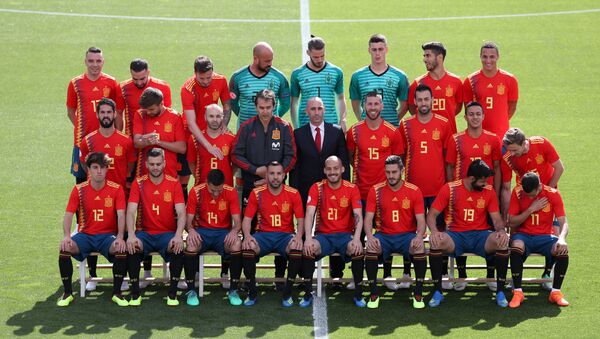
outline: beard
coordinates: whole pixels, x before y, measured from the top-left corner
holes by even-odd
[[[114,123],[114,119],[105,118],[100,121],[100,126],[103,128],[108,128],[112,127]]]

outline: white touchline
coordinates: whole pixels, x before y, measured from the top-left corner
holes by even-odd
[[[178,17],[129,16],[123,15],[113,15],[59,12],[28,10],[0,8],[0,13],[34,14],[38,15],[59,16],[82,17],[109,19],[142,20],[164,21],[185,22],[214,22],[237,23],[297,23],[302,21],[302,19],[246,19],[224,18],[200,18]],[[589,9],[565,11],[560,11],[529,13],[511,14],[483,15],[447,17],[413,18],[386,18],[364,19],[308,19],[309,22],[320,23],[359,23],[363,22],[367,23],[388,22],[406,22],[463,20],[476,19],[495,19],[512,18],[576,14],[593,13],[600,12],[600,7],[593,9]]]

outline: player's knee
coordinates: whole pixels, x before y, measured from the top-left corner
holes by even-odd
[[[242,248],[241,241],[237,240],[239,241],[237,241],[231,245],[225,245],[225,251],[229,253],[232,252],[237,252],[241,251]]]
[[[515,249],[519,249],[521,252],[524,251],[525,247],[525,245],[523,241],[521,240],[513,240],[511,243],[511,250]]]

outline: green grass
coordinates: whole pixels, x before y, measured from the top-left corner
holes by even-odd
[[[1,283],[0,336],[149,336],[310,337],[314,328],[310,310],[281,310],[278,295],[269,290],[253,310],[227,307],[220,289],[213,287],[198,309],[163,307],[164,288],[149,296],[140,310],[120,310],[109,303],[107,286],[86,299],[77,298],[74,306],[62,311],[53,306],[60,289],[56,260],[64,208],[73,180],[68,171],[73,131],[64,106],[68,80],[83,72],[83,51],[93,44],[105,50],[105,71],[121,80],[128,78],[129,61],[138,56],[150,60],[152,74],[171,83],[175,108],[180,109],[179,86],[192,74],[193,57],[203,53],[212,57],[217,71],[228,75],[251,62],[251,47],[259,40],[269,41],[275,49],[275,66],[287,74],[301,63],[300,23],[215,23],[109,19],[0,13],[0,65],[2,102],[0,106],[2,170],[0,174],[0,224],[5,235],[0,238],[2,278]],[[596,204],[599,167],[596,129],[600,124],[597,109],[600,76],[599,13],[494,19],[369,23],[311,23],[311,32],[327,39],[327,58],[342,68],[346,76],[346,92],[351,73],[369,62],[366,43],[370,33],[383,32],[390,40],[389,62],[406,71],[410,79],[424,73],[420,46],[425,40],[441,40],[448,49],[446,68],[463,77],[479,68],[478,47],[485,38],[497,41],[501,48],[499,65],[519,78],[520,98],[516,116],[510,124],[522,127],[528,135],[544,135],[554,143],[567,169],[559,185],[566,205],[571,231],[568,241],[572,254],[564,291],[572,306],[561,310],[546,303],[546,294],[531,286],[527,301],[520,310],[499,310],[492,302],[488,290],[469,286],[467,293],[450,293],[442,309],[417,311],[411,309],[406,291],[386,295],[378,311],[358,310],[351,305],[351,293],[327,294],[330,337],[362,337],[369,335],[536,337],[595,337],[592,327],[600,320],[593,297],[600,288],[594,251],[600,235],[595,223],[600,217]],[[6,1],[0,7],[5,8],[137,16],[299,19],[298,1],[229,2],[224,4],[216,1],[156,2]],[[560,11],[599,7],[595,1],[480,2],[454,1],[408,3],[393,1],[367,2],[311,1],[311,19],[396,18],[439,17]]]

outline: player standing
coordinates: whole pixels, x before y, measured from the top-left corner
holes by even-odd
[[[463,87],[460,78],[454,74],[446,71],[444,64],[446,53],[446,49],[441,42],[433,41],[421,46],[423,50],[423,60],[427,69],[427,73],[415,79],[409,88],[408,99],[408,108],[412,115],[417,114],[417,109],[414,99],[414,94],[416,87],[420,84],[425,84],[431,88],[433,97],[432,104],[432,112],[445,117],[448,119],[452,133],[457,133],[456,122],[456,116],[461,111],[463,102]]]
[[[319,37],[314,37],[309,40],[306,52],[310,59],[307,63],[297,68],[292,72],[290,82],[291,90],[291,102],[290,111],[292,123],[295,128],[303,126],[309,122],[309,117],[304,113],[308,100],[313,97],[319,97],[322,101],[327,110],[324,115],[324,121],[333,124],[339,124],[345,132],[346,130],[346,105],[343,84],[344,79],[342,70],[338,67],[325,60],[325,41]],[[299,106],[298,108],[298,101],[300,97]]]
[[[77,261],[83,261],[91,252],[98,251],[113,264],[113,290],[112,301],[121,306],[128,306],[128,302],[121,295],[121,287],[124,276],[127,270],[127,255],[124,241],[125,215],[125,197],[122,187],[116,183],[106,180],[106,175],[110,161],[107,155],[99,152],[89,153],[86,162],[90,175],[90,180],[76,185],[72,190],[65,213],[63,223],[64,237],[60,245],[59,268],[64,290],[62,297],[57,302],[57,306],[67,306],[74,300],[72,292],[72,280],[73,268],[71,260],[72,255]],[[71,237],[71,228],[74,213],[79,213],[78,233]]]
[[[518,83],[516,77],[510,73],[497,67],[497,62],[499,58],[499,50],[497,45],[493,42],[487,40],[482,46],[480,50],[480,56],[482,67],[480,70],[471,74],[464,80],[463,87],[463,98],[465,105],[469,102],[474,101],[480,102],[484,107],[484,111],[486,118],[483,124],[483,128],[499,136],[503,136],[509,128],[509,121],[515,113],[518,99]]]
[[[255,99],[257,92],[266,89],[273,91],[277,99],[276,105],[274,105],[274,116],[282,117],[287,112],[290,106],[290,93],[289,84],[284,74],[272,66],[273,56],[274,58],[273,50],[269,44],[265,42],[258,42],[253,49],[253,63],[237,71],[232,75],[229,86],[229,90],[232,94],[231,107],[234,112],[238,117],[238,129],[246,120],[250,119],[258,114],[255,104]]]
[[[406,74],[401,70],[387,64],[386,57],[388,50],[387,41],[386,37],[381,34],[375,34],[370,37],[368,50],[371,57],[371,63],[353,73],[350,84],[350,96],[354,113],[358,121],[364,119],[366,114],[366,97],[369,92],[375,91],[381,95],[384,107],[382,113],[382,118],[394,126],[398,126],[400,121],[405,114],[408,108],[407,101],[408,90],[409,86]]]

